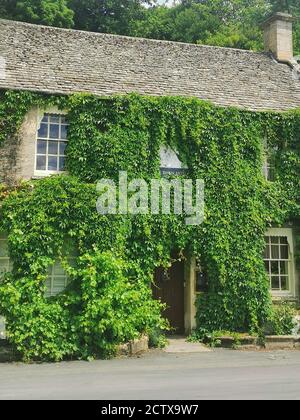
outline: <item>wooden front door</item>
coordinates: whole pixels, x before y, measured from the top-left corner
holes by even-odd
[[[174,333],[180,334],[184,334],[185,330],[184,325],[184,262],[179,261],[174,263],[168,271],[161,268],[157,269],[155,275],[153,287],[153,295],[155,299],[159,299],[168,306],[162,315],[169,320],[171,327],[175,329]]]

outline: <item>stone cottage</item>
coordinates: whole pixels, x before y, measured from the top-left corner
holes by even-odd
[[[17,90],[67,95],[80,92],[101,95],[125,94],[135,92],[143,95],[196,97],[224,107],[232,106],[253,111],[271,110],[280,112],[300,108],[300,75],[298,63],[293,57],[292,26],[293,19],[290,15],[278,13],[265,22],[265,53],[257,53],[241,50],[144,39],[60,29],[4,20],[0,20],[0,90]],[[27,115],[23,123],[16,142],[6,142],[0,149],[0,182],[11,183],[63,173],[68,139],[68,122],[67,113],[54,108],[49,109],[33,108]],[[171,270],[172,290],[165,290],[167,282],[162,281],[156,297],[162,297],[169,307],[167,315],[172,325],[180,332],[189,332],[195,327],[195,296],[205,290],[205,277],[200,264],[193,258],[189,263],[177,263]],[[299,296],[299,274],[296,269],[294,250],[295,244],[293,226],[280,228],[275,227],[266,232],[265,265],[270,278],[270,288],[274,299],[298,300]],[[62,291],[68,282],[62,266],[58,263],[49,269],[47,296],[52,296]],[[173,151],[161,151],[162,170],[180,170],[182,166]],[[5,235],[0,236],[0,275],[11,268]],[[265,169],[266,176],[270,177],[270,169],[267,163]]]

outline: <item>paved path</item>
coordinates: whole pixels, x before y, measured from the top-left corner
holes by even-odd
[[[211,352],[212,350],[208,347],[200,343],[193,343],[186,341],[186,337],[175,336],[174,337],[170,337],[168,340],[168,344],[165,350],[163,350],[167,353],[196,353]]]
[[[98,400],[109,399],[141,400],[162,399],[272,399],[300,399],[300,352],[296,351],[286,352],[247,352],[224,350],[214,350],[206,353],[180,353],[176,354],[157,351],[151,352],[139,358],[121,359],[116,359],[108,361],[82,362],[74,362],[55,364],[37,364],[33,365],[13,364],[0,364],[0,399],[94,399]]]

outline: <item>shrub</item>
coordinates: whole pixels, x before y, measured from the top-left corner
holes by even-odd
[[[293,330],[295,326],[294,316],[295,318],[296,312],[294,306],[288,303],[283,303],[278,305],[274,305],[272,313],[270,320],[266,323],[265,327],[265,331],[264,331],[266,335],[291,335]]]
[[[166,329],[166,323],[161,317],[162,304],[152,298],[149,283],[133,263],[128,263],[118,258],[111,252],[100,252],[95,249],[94,253],[87,254],[79,258],[78,268],[69,268],[72,281],[66,291],[57,297],[47,299],[44,295],[45,287],[43,286],[44,278],[38,279],[21,278],[17,281],[8,276],[0,286],[0,311],[7,319],[7,331],[10,343],[20,352],[26,361],[34,360],[57,361],[72,357],[88,359],[99,357],[107,358],[114,355],[117,345],[124,343],[143,334],[147,334],[154,329]]]

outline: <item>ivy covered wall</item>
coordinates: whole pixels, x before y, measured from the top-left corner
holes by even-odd
[[[143,97],[135,95],[102,98],[83,95],[56,97],[24,92],[2,92],[0,98],[0,142],[6,142],[15,135],[29,109],[34,106],[45,108],[54,105],[67,110],[69,121],[67,175],[32,181],[12,188],[2,187],[0,229],[8,234],[10,254],[14,262],[14,270],[0,286],[0,311],[6,316],[9,338],[26,359],[58,360],[67,357],[88,357],[111,354],[116,345],[141,334],[165,326],[160,317],[160,305],[152,300],[149,286],[155,267],[170,264],[172,251],[177,250],[183,259],[191,254],[199,257],[209,276],[209,292],[198,299],[197,323],[200,330],[258,331],[271,315],[271,299],[262,257],[265,231],[272,223],[279,225],[289,222],[297,226],[300,218],[300,111],[281,114],[254,113],[233,108],[221,108],[199,100],[174,97]],[[119,170],[127,170],[130,177],[147,178],[159,177],[159,149],[164,144],[175,148],[188,167],[187,176],[205,180],[205,223],[196,227],[186,227],[183,218],[176,216],[99,216],[95,208],[97,194],[95,184],[101,178],[118,179]],[[65,292],[49,300],[44,297],[47,267],[60,257],[72,281]],[[276,179],[272,183],[265,180],[262,170],[266,140],[276,165]],[[66,240],[77,252],[77,265],[71,267],[66,257]]]

